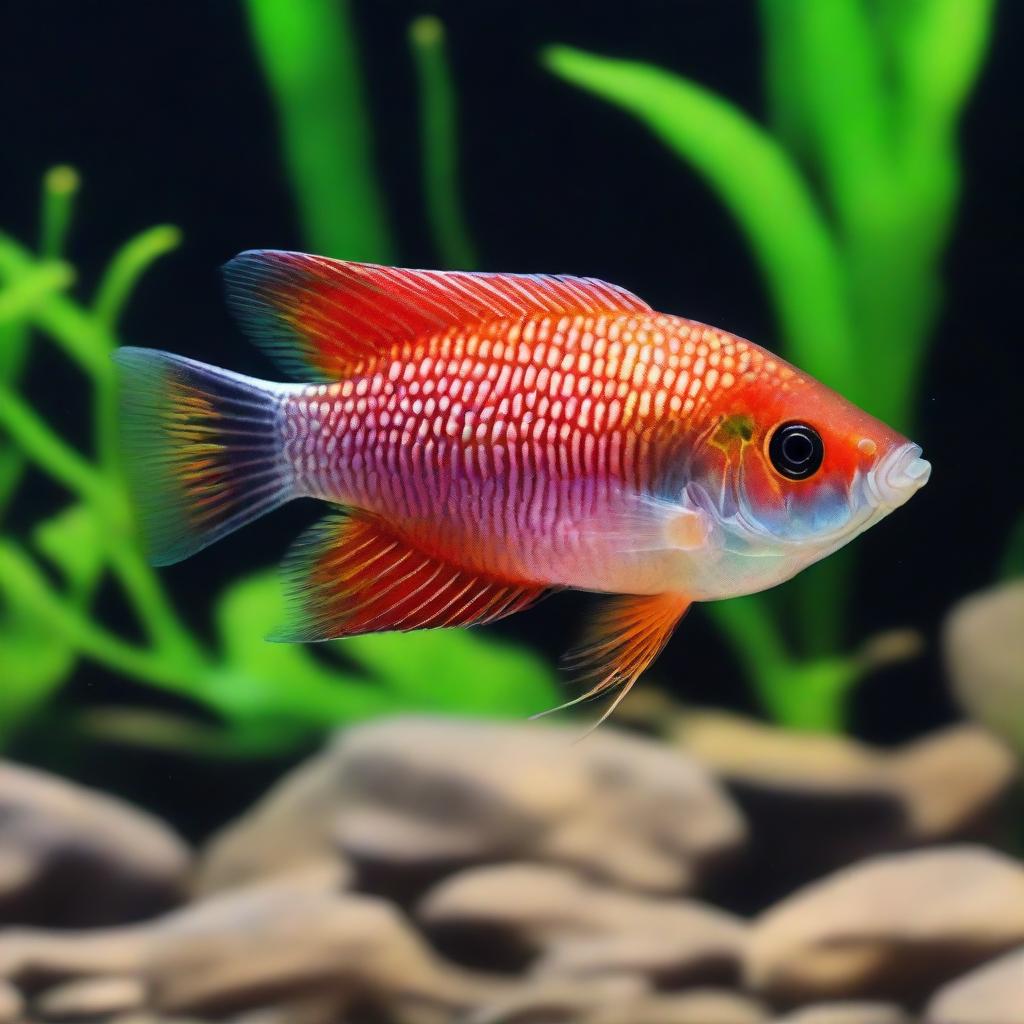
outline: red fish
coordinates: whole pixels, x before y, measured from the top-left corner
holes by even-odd
[[[300,383],[272,384],[157,350],[121,349],[124,434],[145,534],[155,564],[175,563],[292,498],[311,495],[340,507],[299,540],[285,563],[291,618],[275,640],[315,641],[373,631],[476,625],[525,609],[554,588],[612,593],[575,660],[592,685],[585,697],[622,684],[622,695],[655,658],[692,602],[727,598],[771,587],[835,550],[904,502],[927,481],[930,470],[918,447],[789,364],[749,341],[700,323],[655,311],[623,288],[591,279],[395,269],[286,252],[252,250],[225,267],[230,303],[245,330]]]

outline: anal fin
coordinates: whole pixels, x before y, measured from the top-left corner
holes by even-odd
[[[618,687],[619,692],[596,724],[604,722],[623,699],[640,676],[661,652],[690,605],[690,599],[682,594],[668,592],[654,595],[622,595],[608,599],[592,623],[584,643],[567,654],[564,663],[588,689],[581,695],[562,707],[572,706]]]
[[[474,573],[418,549],[376,517],[360,513],[332,514],[303,534],[285,561],[284,569],[289,608],[288,624],[269,639],[280,641],[317,641],[375,632],[476,625],[491,622],[525,608],[545,594],[543,584],[495,578]]]

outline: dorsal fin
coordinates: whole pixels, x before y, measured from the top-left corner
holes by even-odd
[[[492,319],[521,319],[535,313],[563,314],[650,311],[650,306],[627,290],[594,279],[559,276],[427,271],[383,267],[285,251],[251,250],[238,255],[224,267],[229,304],[244,330],[290,374],[302,380],[332,380],[359,372],[360,367],[395,343],[444,330],[456,324],[471,326]]]

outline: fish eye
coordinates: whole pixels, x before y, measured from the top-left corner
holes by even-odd
[[[792,480],[800,480],[810,478],[820,467],[824,457],[824,445],[818,432],[806,423],[798,422],[788,422],[779,426],[772,434],[768,449],[769,458],[774,468],[783,476]]]

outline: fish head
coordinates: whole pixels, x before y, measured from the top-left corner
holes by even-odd
[[[903,504],[928,481],[931,468],[920,447],[831,390],[778,361],[776,373],[761,373],[713,404],[687,473],[686,498],[712,520],[719,558],[717,596],[733,596],[775,585],[839,548]]]

